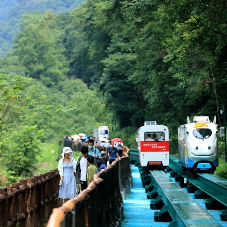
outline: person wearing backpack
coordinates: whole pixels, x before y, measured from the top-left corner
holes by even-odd
[[[116,147],[118,151],[118,155],[121,157],[122,157],[123,147],[122,142],[121,144],[121,140],[118,140],[118,143]]]

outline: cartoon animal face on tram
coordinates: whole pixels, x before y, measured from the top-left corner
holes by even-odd
[[[218,165],[218,159],[217,148],[218,144],[217,139],[217,132],[218,132],[216,123],[210,122],[208,117],[204,116],[205,117],[194,117],[193,122],[188,121],[188,124],[182,125],[178,128],[178,147],[179,161],[183,168],[190,169],[194,171],[201,172],[199,171],[206,172],[214,172],[214,171]]]

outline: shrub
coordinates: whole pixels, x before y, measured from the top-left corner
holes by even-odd
[[[16,177],[27,177],[32,176],[32,169],[36,169],[35,165],[37,162],[37,157],[41,152],[41,142],[42,132],[41,130],[37,130],[37,126],[25,126],[22,130],[15,132],[12,136],[13,139],[10,138],[6,139],[4,143],[1,148],[2,160],[4,164],[7,169],[11,174],[9,175]]]
[[[219,165],[216,170],[215,173],[215,175],[219,176],[223,178],[227,179],[227,163],[225,163],[225,160],[221,158],[219,158]]]

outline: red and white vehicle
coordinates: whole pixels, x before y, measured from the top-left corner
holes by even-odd
[[[138,129],[138,144],[139,158],[141,166],[146,167],[151,170],[154,169],[165,169],[168,165],[169,167],[169,132],[168,127],[167,127],[163,125],[157,125],[155,121],[146,121],[143,126]]]

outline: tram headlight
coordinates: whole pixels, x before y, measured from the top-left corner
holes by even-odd
[[[197,145],[195,148],[197,151],[199,149]]]
[[[211,146],[208,146],[208,150],[211,150]]]

